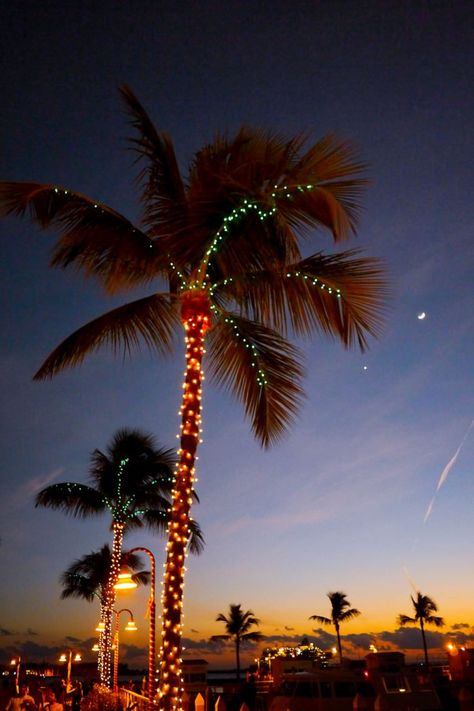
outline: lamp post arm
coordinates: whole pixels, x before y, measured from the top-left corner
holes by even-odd
[[[148,698],[151,703],[153,701],[155,694],[156,655],[156,632],[155,634],[156,618],[155,587],[155,570],[156,566],[154,554],[148,548],[142,547],[134,547],[128,553],[141,552],[146,553],[150,560],[151,566],[150,592],[148,601],[150,618],[149,627],[149,643],[148,676]]]
[[[115,623],[114,642],[115,648],[114,653],[113,676],[113,690],[116,694],[118,691],[118,674],[119,652],[119,618],[121,613],[126,612],[130,615],[131,622],[135,620],[134,619],[133,614],[130,609],[126,608],[122,608],[119,610],[112,609],[115,616]]]

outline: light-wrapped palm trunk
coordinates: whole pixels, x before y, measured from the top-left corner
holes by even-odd
[[[112,546],[110,571],[108,584],[105,593],[104,603],[102,609],[102,621],[104,624],[104,629],[100,637],[98,667],[99,676],[101,685],[110,688],[111,684],[111,656],[112,638],[113,614],[116,593],[114,587],[117,581],[120,570],[120,566],[122,551],[124,524],[116,521],[113,521],[113,542]]]
[[[181,709],[182,687],[181,660],[182,608],[186,551],[189,535],[189,513],[192,500],[196,452],[200,436],[201,405],[202,361],[204,350],[204,340],[206,331],[211,325],[211,316],[207,294],[202,291],[190,291],[183,295],[181,316],[186,335],[186,367],[181,414],[181,430],[179,456],[168,534],[167,553],[163,585],[162,638],[159,691],[159,708],[165,711],[177,711]]]

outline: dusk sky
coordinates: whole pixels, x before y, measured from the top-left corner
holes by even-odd
[[[385,260],[392,289],[382,334],[365,355],[319,337],[301,344],[306,355],[306,401],[289,436],[266,452],[253,439],[239,404],[206,381],[203,402],[204,442],[199,453],[196,517],[203,530],[207,546],[199,558],[189,557],[184,603],[186,650],[216,666],[233,662],[228,653],[208,647],[209,636],[225,631],[214,617],[234,602],[254,611],[268,640],[298,641],[304,633],[328,647],[333,641],[307,617],[330,614],[326,592],[341,589],[362,615],[342,628],[347,651],[357,657],[367,653],[370,643],[421,655],[419,634],[397,630],[397,614],[411,614],[410,596],[415,589],[434,598],[447,627],[428,638],[436,649],[448,640],[474,641],[473,478],[474,463],[473,132],[472,42],[474,12],[472,2],[327,0],[201,2],[149,0],[63,2],[29,0],[4,5],[2,12],[0,179],[60,184],[104,202],[134,221],[141,219],[134,165],[126,140],[131,134],[117,90],[124,82],[132,88],[158,126],[172,135],[184,172],[195,151],[220,131],[233,132],[243,123],[292,135],[303,131],[314,140],[330,132],[354,141],[371,177],[357,239],[346,245]],[[88,649],[98,617],[98,605],[60,600],[59,575],[73,560],[111,540],[107,517],[78,521],[59,512],[34,508],[34,493],[51,482],[86,481],[91,450],[104,449],[118,427],[136,427],[153,433],[164,446],[175,447],[184,363],[182,348],[165,362],[143,350],[125,361],[104,350],[48,382],[32,382],[32,376],[52,348],[82,324],[139,294],[108,298],[94,281],[47,266],[55,235],[21,220],[0,221],[2,281],[0,548],[2,575],[0,615],[0,662],[18,650],[30,661],[52,659],[67,644]],[[133,609],[140,629],[130,647],[123,645],[123,661],[144,665],[148,621],[144,619],[147,592],[124,596],[122,605]],[[147,546],[155,552],[159,571],[164,558],[164,539],[133,532],[125,546]],[[308,253],[334,249],[330,236],[319,232],[308,242]]]

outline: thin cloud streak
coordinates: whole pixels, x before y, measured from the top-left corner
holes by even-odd
[[[474,418],[470,424],[460,444],[452,458],[449,461],[441,473],[433,498],[430,502],[424,517],[423,523],[426,523],[432,512],[437,493],[446,481],[449,474],[456,461],[469,434],[474,425]]]
[[[30,507],[33,499],[40,490],[53,483],[64,473],[64,468],[60,467],[52,470],[47,474],[37,476],[25,481],[19,486],[4,500],[3,505],[9,508],[23,507],[26,503]]]

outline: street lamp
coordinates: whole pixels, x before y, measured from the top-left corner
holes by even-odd
[[[82,659],[81,655],[78,653],[75,654],[73,660],[73,653],[70,649],[67,654],[65,653],[62,654],[59,659],[60,662],[67,662],[66,692],[69,692],[71,688],[71,679],[72,661],[76,662],[80,662]]]
[[[136,631],[137,629],[132,613],[128,608],[123,608],[118,611],[114,610],[116,617],[116,625],[114,639],[115,650],[114,653],[114,662],[113,685],[113,690],[116,694],[118,690],[118,673],[119,651],[119,618],[121,613],[128,612],[130,616],[130,619],[127,623],[125,631]]]
[[[117,581],[114,586],[114,590],[118,590],[133,589],[137,587],[137,583],[133,580],[132,573],[131,569],[126,565],[122,565],[121,568],[119,575],[118,573]]]
[[[136,547],[127,552],[130,554],[136,552],[144,552],[149,556],[151,564],[150,591],[148,603],[150,620],[149,625],[149,644],[148,667],[148,692],[147,694],[149,701],[153,701],[155,693],[156,655],[155,633],[156,617],[155,590],[155,558],[152,552],[148,548],[142,547]],[[131,589],[128,580],[124,577],[124,573],[121,573],[122,579],[119,574],[119,579],[114,587],[116,590],[125,589]]]
[[[21,656],[18,656],[18,657],[11,660],[10,663],[11,666],[16,666],[15,675],[15,681],[16,693],[19,694],[19,682],[20,674],[21,660]]]

